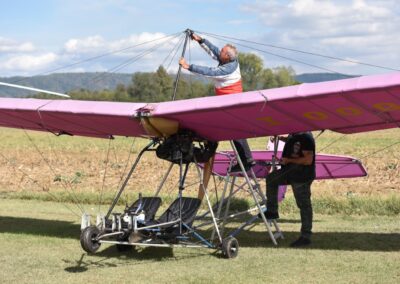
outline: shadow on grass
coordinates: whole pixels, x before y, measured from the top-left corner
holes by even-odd
[[[86,255],[88,254],[82,254],[79,260],[73,261],[65,259],[63,260],[66,264],[71,265],[64,269],[66,272],[73,273],[81,273],[91,269],[95,269],[115,267],[139,265],[144,265],[147,263],[159,262],[167,260],[176,260],[176,261],[184,259],[201,257],[210,255],[211,254],[205,251],[195,250],[192,252],[185,251],[185,253],[178,256],[175,256],[172,248],[168,248],[148,247],[140,249],[133,248],[129,250],[121,252],[117,250],[115,246],[112,245],[104,249],[100,248],[100,251],[94,254]],[[99,260],[92,260],[93,257],[100,258]]]
[[[80,225],[72,222],[55,220],[38,219],[19,217],[0,216],[0,233],[13,233],[18,234],[39,235],[43,236],[60,238],[79,239],[80,233]]]
[[[313,244],[309,247],[310,249],[333,250],[339,250],[380,251],[400,251],[400,233],[379,233],[357,232],[315,232],[312,238]],[[50,220],[2,216],[0,219],[0,233],[24,234],[60,238],[66,238],[79,240],[80,230],[80,225],[66,221]],[[164,259],[170,257],[174,257],[169,249],[161,248],[147,248],[139,250],[135,250],[124,253],[118,252],[113,245],[99,251],[98,256],[109,258],[118,258],[122,257],[158,260]],[[237,237],[241,247],[273,247],[265,231],[243,231]],[[279,240],[279,247],[288,247],[290,243],[298,237],[300,233],[294,232],[284,232],[285,240]],[[192,255],[202,254],[202,250],[192,250],[197,252]],[[203,235],[208,236],[209,232],[199,231]],[[283,222],[292,222],[292,220],[283,220]],[[228,228],[225,232],[229,232]]]
[[[383,252],[400,251],[400,234],[396,233],[379,233],[357,232],[315,232],[312,236],[312,244],[306,248],[309,249],[327,250],[362,251],[379,251]],[[238,236],[239,244],[244,247],[273,247],[272,243],[269,239],[266,232],[256,231],[245,231]],[[283,240],[279,239],[278,242],[279,243],[278,247],[284,248],[289,247],[290,243],[297,239],[299,236],[299,232],[283,232],[285,239]]]

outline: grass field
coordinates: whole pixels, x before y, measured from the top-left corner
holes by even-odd
[[[0,191],[38,191],[63,189],[67,186],[71,190],[87,192],[99,192],[102,187],[107,192],[115,192],[122,175],[126,172],[140,148],[148,142],[142,139],[120,138],[110,141],[102,139],[62,136],[58,137],[48,133],[26,132],[19,130],[0,128],[2,141],[0,148]],[[345,196],[349,194],[361,196],[400,194],[400,132],[396,129],[351,135],[345,135],[329,132],[324,133],[316,139],[318,152],[353,156],[360,159],[369,173],[368,177],[352,179],[318,181],[313,184],[313,196]],[[139,164],[137,171],[129,185],[130,190],[139,191],[149,191],[154,189],[167,167],[167,163],[154,158],[154,153],[148,153],[143,158],[143,163]],[[265,149],[267,138],[249,139],[252,149]],[[177,171],[174,171],[171,179],[167,181],[168,188],[172,188],[176,185]],[[228,143],[221,143],[219,149],[228,149]]]
[[[0,277],[2,283],[100,283],[258,283],[262,282],[293,283],[400,283],[400,229],[398,216],[379,216],[319,215],[315,216],[313,244],[309,249],[291,249],[287,245],[298,236],[299,223],[297,214],[285,214],[280,224],[287,239],[280,241],[279,247],[275,248],[267,238],[262,226],[258,226],[250,232],[243,232],[238,238],[241,246],[238,258],[229,260],[220,257],[219,253],[206,249],[158,249],[150,248],[120,253],[113,246],[103,245],[96,255],[87,255],[81,250],[78,238],[80,228],[75,216],[58,203],[35,201],[0,199],[0,260],[1,264]]]
[[[10,283],[52,283],[61,281],[67,283],[95,282],[174,283],[181,281],[185,283],[256,283],[270,281],[281,283],[333,283],[400,283],[400,133],[397,129],[364,134],[348,135],[326,132],[316,139],[318,152],[355,156],[360,159],[370,175],[363,178],[320,181],[314,183],[312,187],[315,217],[313,243],[309,249],[289,249],[288,244],[297,238],[300,225],[298,221],[299,216],[291,191],[281,207],[281,227],[286,237],[276,249],[267,238],[262,226],[258,225],[250,232],[243,232],[238,238],[241,246],[238,258],[233,260],[222,259],[219,254],[207,249],[143,249],[121,254],[112,246],[103,246],[97,255],[85,255],[79,245],[79,227],[80,209],[72,202],[79,203],[89,213],[96,214],[99,208],[104,212],[136,155],[147,140],[119,138],[112,141],[77,137],[55,137],[51,134],[30,132],[0,128],[1,145],[0,152],[0,259],[1,264],[0,281]],[[123,197],[121,205],[136,198],[138,193],[151,194],[166,170],[167,163],[155,159],[150,153],[139,166]],[[164,205],[176,198],[178,174],[176,170],[167,181],[166,188],[162,193]],[[265,149],[266,138],[249,139],[252,149]],[[196,195],[198,185],[194,184],[185,190],[185,195]],[[194,177],[195,171],[189,171],[188,181]],[[228,143],[221,143],[220,149],[228,149]],[[248,203],[248,196],[242,194],[242,202]],[[99,207],[100,199],[104,205]]]

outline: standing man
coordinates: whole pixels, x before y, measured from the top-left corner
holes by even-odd
[[[271,172],[266,179],[267,190],[266,194],[267,198],[267,210],[265,213],[266,219],[275,219],[279,218],[278,209],[278,189],[279,185],[289,184],[292,187],[297,206],[300,210],[301,220],[301,236],[289,246],[294,247],[301,247],[311,244],[312,224],[313,212],[311,202],[311,185],[316,176],[315,165],[315,141],[311,132],[292,133],[287,137],[277,137],[286,143],[282,152],[281,169]]]
[[[191,38],[199,43],[202,48],[214,59],[219,63],[217,67],[208,67],[191,64],[189,65],[184,58],[180,59],[179,63],[183,68],[195,73],[212,78],[215,82],[215,95],[227,95],[243,92],[240,69],[238,59],[238,53],[236,47],[230,44],[226,44],[221,50],[206,39],[202,38],[196,34],[192,34]],[[249,170],[255,163],[252,157],[251,151],[246,139],[242,139],[238,140],[233,140],[245,169]],[[241,171],[240,165],[237,164],[231,168],[231,172],[236,172]]]

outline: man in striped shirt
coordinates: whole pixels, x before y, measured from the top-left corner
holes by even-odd
[[[202,75],[213,79],[215,86],[215,95],[227,95],[243,92],[240,69],[238,58],[238,53],[236,47],[230,44],[226,44],[221,50],[206,39],[202,38],[196,34],[192,34],[192,39],[198,42],[203,49],[214,59],[218,61],[218,67],[208,67],[192,64],[189,65],[182,57],[179,62],[182,67],[194,73]],[[233,141],[246,170],[248,170],[255,164],[248,144],[246,138]],[[232,167],[231,172],[241,171],[239,164]]]

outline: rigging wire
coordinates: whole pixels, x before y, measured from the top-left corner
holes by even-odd
[[[124,178],[125,175],[128,168],[128,163],[129,165],[131,155],[133,152],[134,147],[136,142],[136,137],[134,137],[133,141],[132,139],[132,144],[131,144],[128,156],[126,160],[124,168],[122,172],[120,172],[120,175],[118,184],[116,186],[116,191],[117,191],[114,197],[114,199],[117,195]],[[128,203],[128,197],[126,197],[125,203]]]
[[[181,41],[179,43],[178,47],[177,47],[173,56],[171,59],[171,61],[169,63],[167,68],[165,69],[168,71],[170,67],[172,62],[175,58],[177,53],[179,50],[181,46],[182,45],[183,45],[185,38],[186,37],[182,37]]]
[[[41,188],[43,192],[45,192],[50,195],[53,200],[58,203],[60,203],[68,210],[74,215],[79,218],[82,217],[78,214],[63,202],[53,194],[48,191],[50,190],[43,185],[40,185],[39,181],[33,178],[23,170],[21,169],[23,168],[18,167],[8,158],[0,151],[0,156],[8,163],[13,167],[15,171],[19,171],[20,172],[26,177],[30,180],[36,185]]]
[[[92,79],[95,83],[99,81],[106,76],[110,74],[115,73],[120,70],[133,63],[145,56],[152,53],[156,50],[165,45],[165,44],[169,42],[167,40],[162,43],[163,44],[158,45],[154,45],[154,46],[131,58],[117,65]],[[174,37],[175,38],[178,36]]]
[[[364,62],[353,60],[338,57],[312,52],[285,47],[280,46],[271,44],[261,43],[253,41],[241,39],[236,38],[228,36],[214,34],[212,33],[202,32],[198,31],[198,33],[211,36],[219,36],[220,38],[237,40],[238,41],[250,43],[258,45],[265,46],[278,49],[295,52],[309,55],[321,57],[330,59],[340,61],[356,64],[361,65],[377,68],[394,71],[400,71],[400,69],[379,65]]]
[[[67,183],[62,179],[61,180],[61,184],[71,198],[71,199],[75,205],[79,208],[82,214],[85,213],[83,206],[81,206],[79,201],[73,189],[70,184],[71,183]],[[32,144],[41,157],[45,162],[46,164],[56,177],[58,175],[49,162],[44,156],[36,144],[33,140],[31,136],[29,135],[25,129],[23,129],[24,134],[25,134],[28,139]],[[66,185],[66,184],[70,187],[71,191],[71,193],[68,189]]]
[[[332,73],[340,75],[348,76],[347,75],[330,69],[313,64],[303,61],[288,57],[284,56],[274,53],[260,49],[250,46],[242,44],[237,42],[232,42],[234,43],[239,46],[240,46],[251,49],[252,50],[260,51],[260,52],[264,53],[277,57],[290,61],[296,62],[307,66],[312,67]],[[222,40],[223,39],[213,36],[210,35],[210,37],[220,40]]]
[[[177,33],[170,34],[159,38],[148,41],[142,43],[127,47],[121,49],[115,50],[95,56],[78,61],[70,64],[55,68],[44,72],[38,73],[32,76],[38,76],[50,73],[68,68],[74,66],[101,58],[111,55],[119,53],[144,45],[161,40],[163,39],[181,34],[181,32],[177,32]],[[17,83],[28,79],[30,78],[26,77],[14,81],[11,83]]]
[[[114,139],[109,139],[108,148],[107,150],[106,161],[104,168],[104,172],[102,181],[102,185],[100,191],[100,197],[98,207],[98,213],[102,213],[100,211],[101,208],[100,208],[102,201],[104,189],[105,181],[107,173],[109,158],[110,151],[111,145],[111,141]]]
[[[167,61],[167,60],[178,46],[179,45],[181,41],[184,36],[184,34],[181,34],[180,36],[181,38],[177,40],[176,44],[174,46],[168,54],[164,59],[161,64],[161,66],[164,66]]]
[[[192,72],[189,72],[189,81],[191,93],[191,96],[194,97],[193,86],[193,81]],[[189,41],[189,65],[191,62],[191,41]]]

